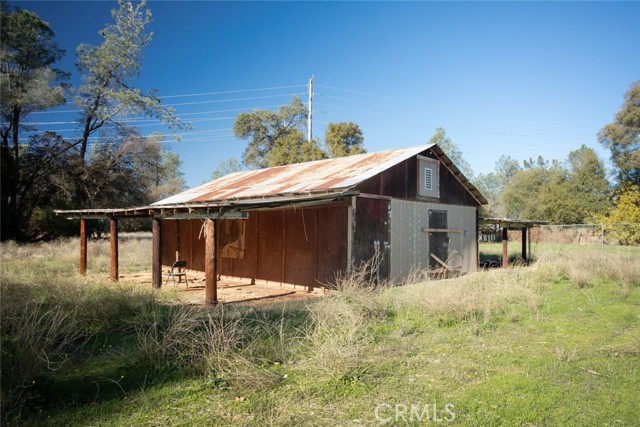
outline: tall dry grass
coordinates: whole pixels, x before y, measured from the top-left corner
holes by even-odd
[[[567,252],[563,253],[542,253],[537,264],[538,268],[546,272],[546,278],[551,281],[566,279],[581,288],[592,286],[603,280],[615,282],[625,287],[640,286],[640,259],[622,254],[608,253],[603,254]]]
[[[367,265],[339,278],[329,296],[308,301],[259,306],[252,305],[222,306],[210,308],[179,305],[152,290],[118,284],[77,274],[78,240],[70,239],[33,245],[1,244],[0,249],[0,323],[2,330],[2,416],[15,418],[37,392],[39,381],[71,366],[77,361],[92,356],[88,343],[95,334],[118,334],[132,338],[129,353],[135,365],[153,373],[178,371],[201,376],[226,387],[262,389],[283,380],[279,367],[285,364],[305,370],[305,374],[331,381],[359,382],[372,366],[371,350],[378,327],[400,319],[410,311],[422,313],[420,321],[444,325],[467,322],[476,334],[482,326],[505,316],[513,321],[526,312],[535,317],[548,289],[558,280],[570,280],[580,287],[592,286],[602,280],[615,281],[623,287],[640,286],[640,264],[629,258],[610,256],[604,259],[567,254],[550,257],[541,256],[539,262],[529,267],[491,270],[445,280],[430,280],[425,271],[417,271],[401,286],[377,283]],[[146,267],[150,241],[141,238],[121,241],[121,270],[135,271]],[[89,269],[109,271],[109,244],[90,241]]]

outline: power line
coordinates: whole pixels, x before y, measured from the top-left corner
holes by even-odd
[[[398,101],[403,102],[412,103],[416,103],[413,101],[411,101],[398,98],[374,94],[363,92],[347,89],[343,89],[335,87],[323,85],[315,85],[318,87],[324,88],[341,91],[351,93],[368,96]]]
[[[234,90],[223,91],[213,92],[208,92],[189,94],[183,94],[164,96],[159,97],[160,99],[164,99],[182,97],[201,96],[214,95],[225,94],[238,93],[260,91],[273,90],[286,89],[300,87],[306,87],[306,85],[290,85],[288,86],[279,86],[267,88],[248,89]]]

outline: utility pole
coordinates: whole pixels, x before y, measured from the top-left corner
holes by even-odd
[[[313,77],[312,75],[309,81],[309,88],[308,111],[308,142],[312,142],[312,131],[313,109]]]

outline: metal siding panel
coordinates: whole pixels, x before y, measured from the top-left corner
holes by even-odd
[[[400,200],[395,199],[391,201],[391,234],[392,238],[391,253],[391,274],[392,278],[399,280],[404,278],[410,274],[414,268],[425,268],[425,254],[428,247],[428,240],[421,231],[421,227],[426,226],[426,215],[427,207],[425,203]]]
[[[428,233],[422,233],[421,228],[429,226],[428,219],[428,209],[447,211],[448,219],[448,229],[462,229],[463,233],[449,233],[450,241],[449,249],[458,251],[462,257],[462,272],[467,273],[476,269],[475,262],[477,258],[475,236],[476,209],[471,207],[409,201],[393,199],[391,203],[391,275],[396,281],[405,278],[413,268],[428,268],[429,262],[429,240]]]
[[[451,242],[449,246],[450,250],[455,250],[461,255],[463,260],[461,272],[466,273],[476,270],[475,265],[477,257],[476,250],[476,228],[475,223],[476,219],[476,208],[467,206],[460,206],[430,203],[428,205],[430,209],[448,210],[448,228],[453,229],[460,229],[464,232],[459,234],[454,233],[450,233]]]

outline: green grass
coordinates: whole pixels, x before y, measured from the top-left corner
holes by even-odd
[[[45,366],[27,378],[31,399],[19,401],[21,412],[3,406],[5,424],[35,426],[126,426],[149,425],[178,426],[335,425],[578,426],[637,426],[637,397],[640,390],[640,255],[586,253],[579,249],[539,253],[539,262],[528,267],[484,272],[447,280],[375,289],[358,279],[344,282],[335,295],[310,301],[209,308],[180,306],[151,292],[134,292],[125,284],[95,283],[69,272],[54,276],[45,275],[46,257],[31,257],[29,263],[10,257],[15,248],[3,247],[2,290],[3,382],[14,323],[22,301],[35,299],[48,307],[65,307],[79,325],[80,336],[65,351],[69,358],[54,371]],[[431,422],[416,419],[429,414]]]

